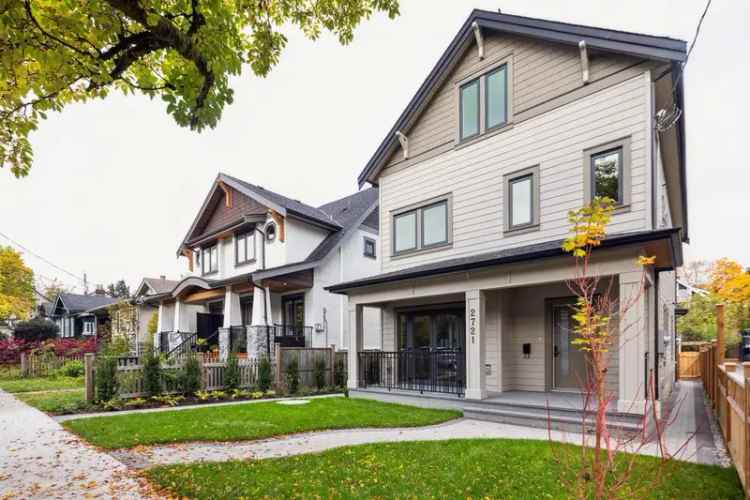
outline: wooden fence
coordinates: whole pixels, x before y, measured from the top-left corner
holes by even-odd
[[[721,433],[745,491],[746,498],[750,498],[750,362],[741,363],[733,359],[725,359],[723,306],[718,305],[716,310],[717,322],[717,340],[700,348],[699,355],[700,378],[706,394],[710,401],[721,430]]]
[[[701,376],[700,352],[679,352],[678,368],[678,375],[680,379],[700,378]]]
[[[301,387],[315,387],[314,372],[315,360],[320,359],[325,362],[326,385],[333,385],[338,378],[346,382],[346,352],[336,352],[334,348],[283,348],[277,345],[274,350],[274,357],[271,361],[272,381],[278,389],[286,386],[286,369],[291,359],[298,360]],[[123,398],[132,398],[144,396],[143,381],[143,366],[138,358],[122,357],[117,359],[118,395]],[[224,388],[224,379],[226,363],[213,358],[201,358],[202,379],[201,384],[202,390],[220,390]],[[178,381],[184,369],[184,359],[163,364],[161,384],[164,394],[179,393]],[[240,368],[240,388],[247,389],[257,385],[259,360],[242,358],[238,360]],[[86,398],[92,402],[95,398],[95,356],[91,354],[86,356],[85,368]]]
[[[78,354],[62,356],[58,356],[53,352],[45,351],[47,352],[25,353],[21,353],[21,375],[24,377],[45,377],[53,375],[69,361],[78,361],[83,362],[84,354]]]

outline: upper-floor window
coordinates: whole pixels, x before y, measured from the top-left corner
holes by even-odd
[[[375,240],[364,236],[364,244],[363,252],[364,256],[372,258],[376,258],[376,244]]]
[[[266,239],[270,242],[274,241],[276,237],[276,225],[273,223],[269,223],[266,227]]]
[[[509,108],[508,93],[508,63],[503,63],[480,76],[460,85],[459,90],[459,140],[469,139],[491,130],[502,126],[508,123]]]
[[[505,175],[505,231],[511,231],[536,227],[539,223],[539,167],[535,166]]]
[[[628,205],[630,200],[630,138],[625,138],[588,149],[584,153],[584,162],[586,202],[589,203],[594,197],[609,198],[614,201],[616,206],[621,207]]]
[[[254,229],[246,233],[238,234],[235,237],[235,261],[237,265],[248,263],[255,260],[255,236]]]
[[[214,245],[212,246],[203,248],[201,261],[202,267],[202,273],[203,275],[214,273],[218,271],[218,245]]]
[[[442,246],[450,243],[450,197],[443,197],[426,203],[420,206],[408,207],[395,212],[393,216],[393,251],[395,255],[425,249]]]

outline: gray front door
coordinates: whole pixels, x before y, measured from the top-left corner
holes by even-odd
[[[553,370],[552,385],[553,389],[570,390],[582,390],[586,380],[587,361],[585,352],[572,343],[576,336],[574,329],[571,304],[552,304],[552,362]]]

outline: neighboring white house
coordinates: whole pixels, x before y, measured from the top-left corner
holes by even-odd
[[[159,304],[158,342],[163,351],[173,350],[181,345],[192,346],[199,338],[204,340],[198,344],[218,348],[225,356],[229,347],[252,356],[268,352],[272,344],[346,348],[348,338],[347,297],[331,294],[323,288],[345,280],[360,278],[379,272],[380,264],[376,189],[367,189],[319,207],[313,207],[225,174],[219,173],[178,250],[178,255],[186,259],[188,275],[168,290],[152,296],[140,294],[143,303]],[[380,315],[378,309],[367,312],[365,332],[372,331],[374,336],[368,342],[369,347],[379,347]]]
[[[587,370],[585,355],[572,344],[571,293],[565,282],[574,276],[573,259],[560,248],[569,231],[568,211],[580,208],[595,196],[609,196],[618,202],[605,242],[596,250],[593,271],[612,287],[622,304],[632,298],[634,304],[621,319],[621,346],[611,353],[607,380],[620,412],[642,413],[649,373],[656,375],[656,399],[668,398],[675,378],[675,269],[682,264],[682,243],[688,241],[683,90],[684,78],[677,79],[687,48],[683,41],[474,10],[360,174],[359,183],[379,186],[380,268],[378,274],[360,280],[345,280],[327,289],[349,297],[349,387],[354,395],[387,397],[397,389],[421,398],[434,391],[463,396],[475,414],[479,403],[507,405],[483,409],[485,416],[522,420],[550,400],[569,406]],[[362,327],[365,308],[381,309],[383,353],[367,353]],[[636,264],[639,255],[655,255],[656,264],[647,268],[646,293],[639,294],[643,269]],[[526,399],[525,413],[507,408]],[[675,107],[682,113],[672,123],[666,118]]]
[[[695,295],[707,296],[709,292],[704,289],[692,286],[683,280],[678,279],[676,280],[677,290],[677,303],[680,304],[684,303],[688,301]]]

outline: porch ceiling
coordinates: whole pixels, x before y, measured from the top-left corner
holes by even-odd
[[[295,272],[294,272],[262,280],[262,285],[269,288],[272,292],[281,293],[297,290],[311,288],[313,285],[313,270],[311,269]]]

